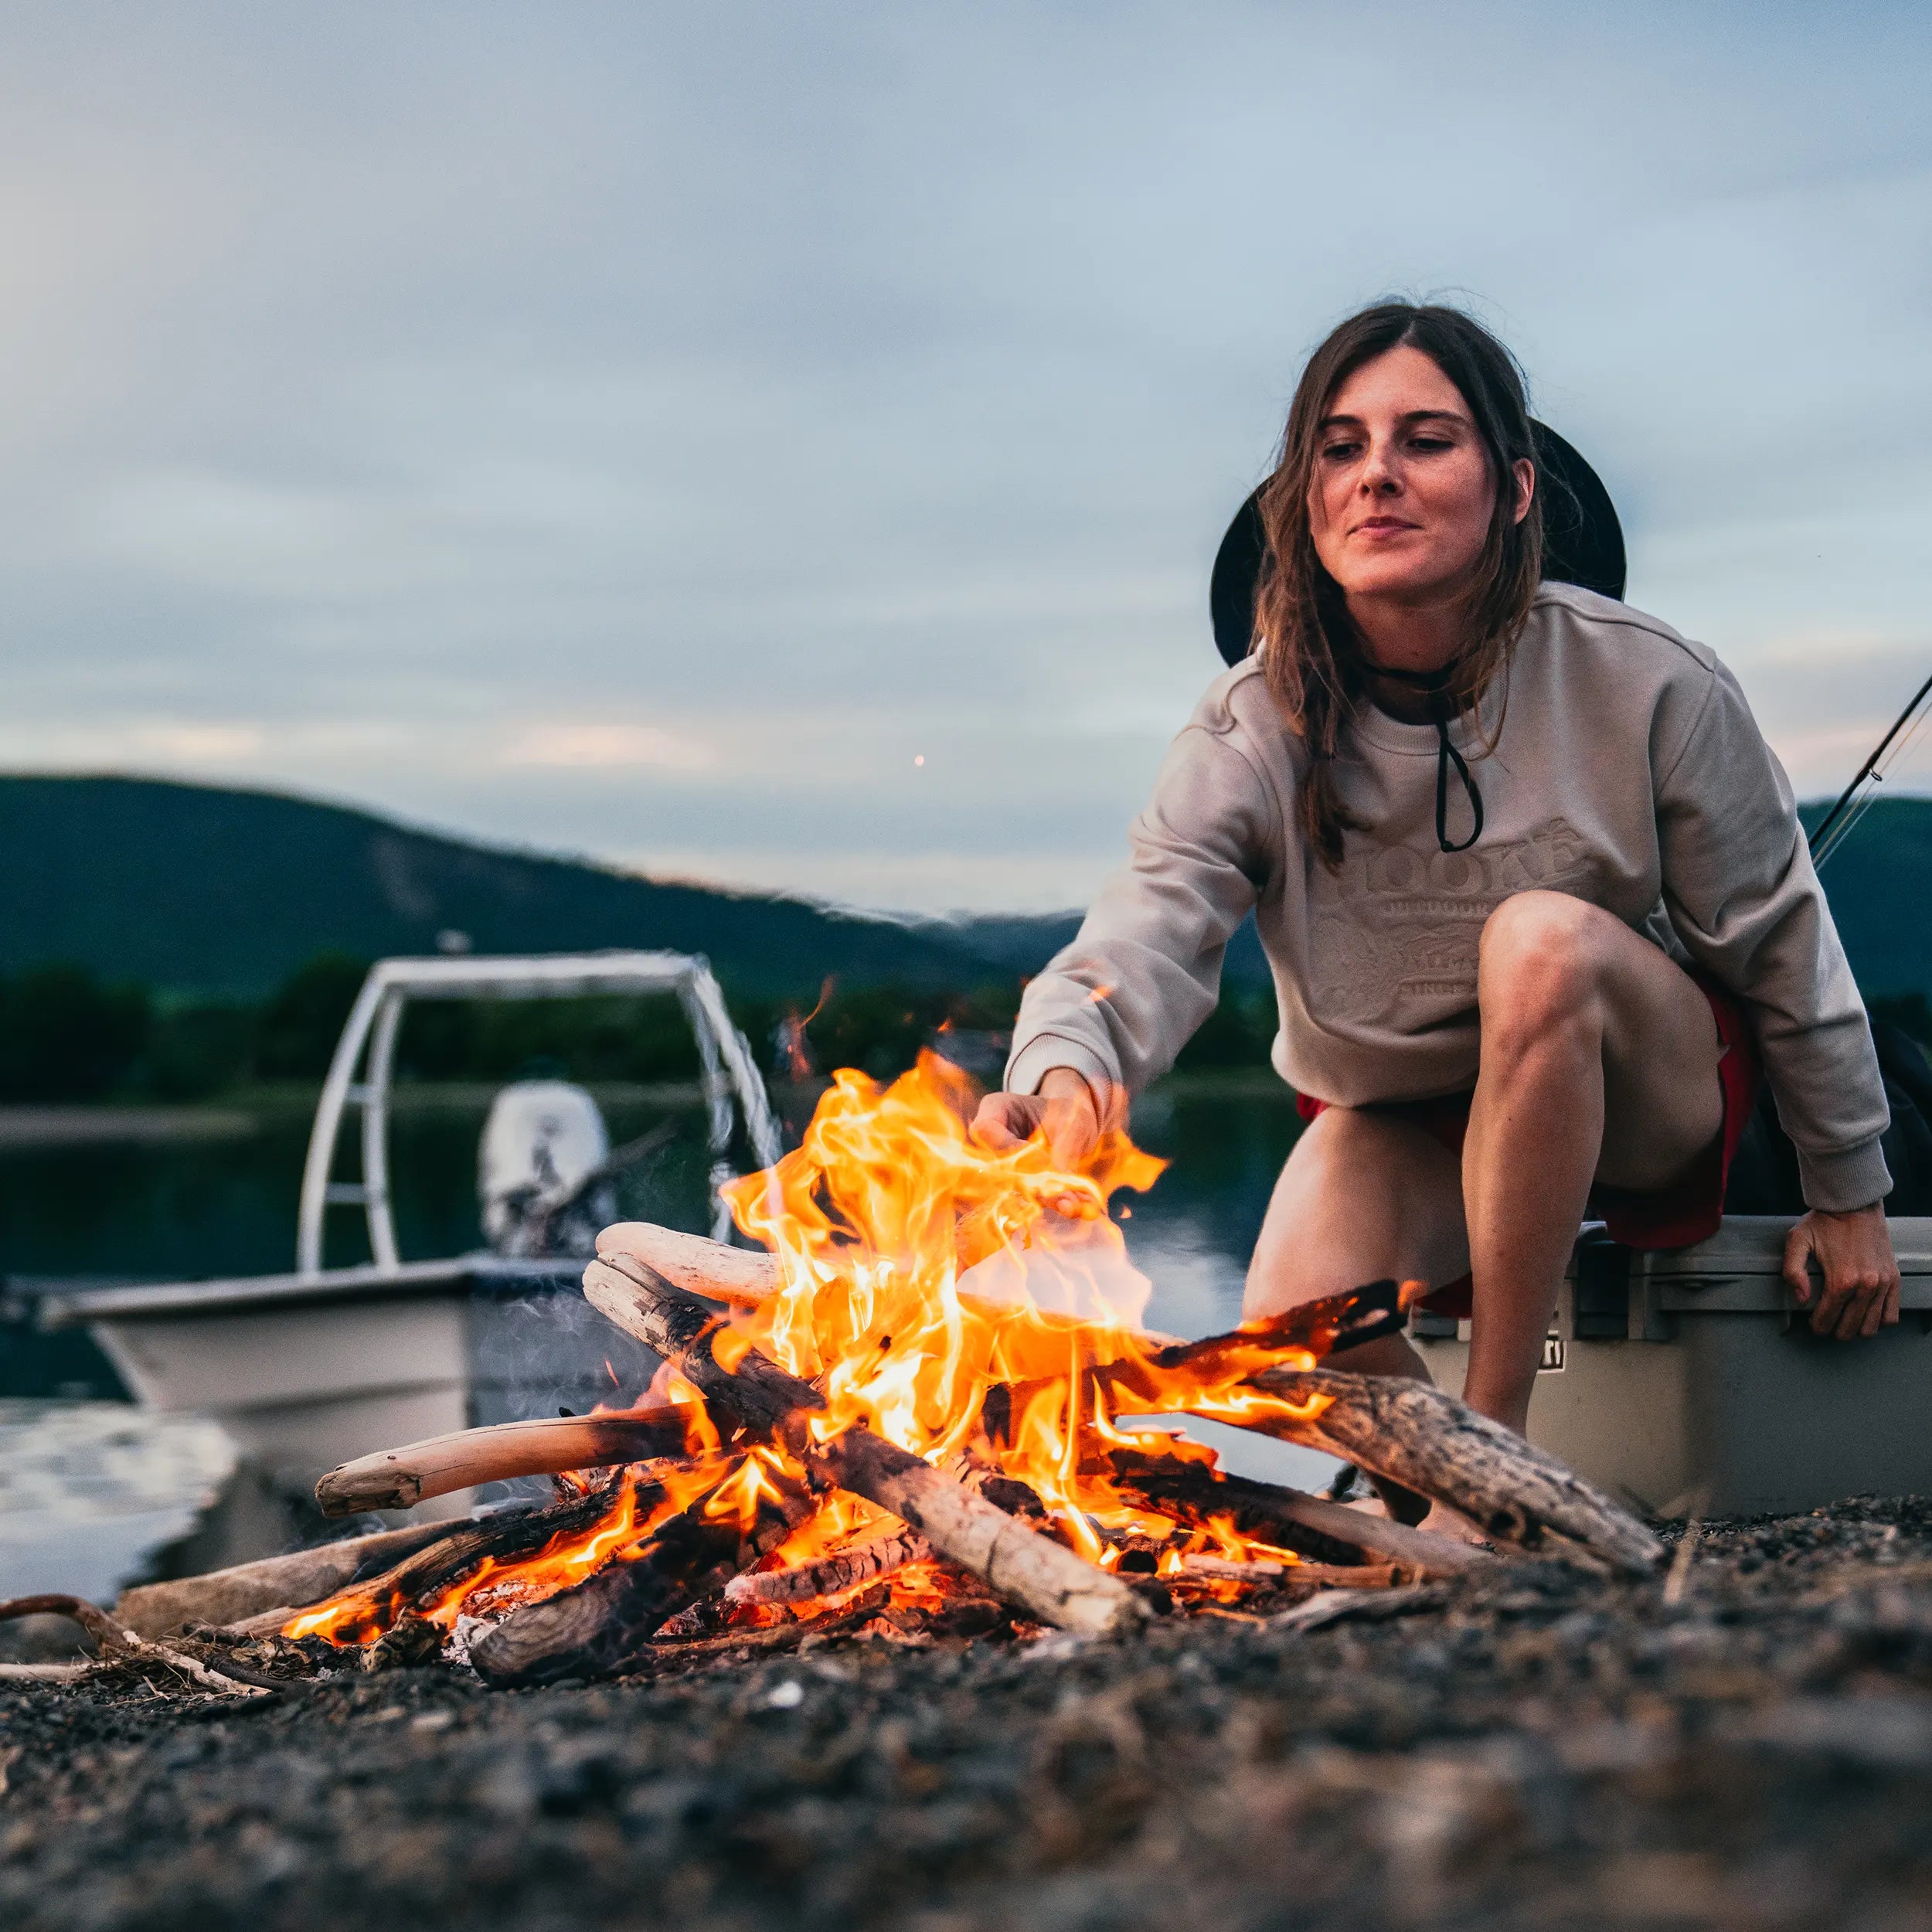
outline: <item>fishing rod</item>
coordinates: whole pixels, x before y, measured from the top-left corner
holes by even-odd
[[[1927,699],[1932,696],[1932,676],[1928,676],[1896,718],[1872,753],[1810,835],[1808,842],[1815,866],[1821,869],[1855,827],[1876,798],[1884,778],[1883,766],[1896,760],[1916,737],[1932,711],[1927,707]],[[1860,797],[1861,787],[1870,787]]]

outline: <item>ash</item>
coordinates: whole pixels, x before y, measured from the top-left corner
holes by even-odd
[[[0,1686],[0,1923],[19,1932],[410,1924],[554,1932],[578,1927],[845,1932],[1113,1932],[1399,1927],[1920,1930],[1932,1906],[1932,1502],[1858,1500],[1804,1518],[1706,1526],[1675,1580],[1612,1584],[1567,1568],[1523,1563],[1451,1587],[1359,1595],[1354,1613],[1329,1624],[1170,1618],[1127,1644],[943,1639],[927,1648],[836,1636],[801,1654],[708,1651],[612,1684],[497,1694],[444,1667],[342,1674],[247,1705],[92,1689]]]

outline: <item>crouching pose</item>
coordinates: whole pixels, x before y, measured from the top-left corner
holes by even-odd
[[[1810,1303],[1809,1258],[1822,1273],[1813,1325],[1848,1338],[1896,1320],[1899,1276],[1884,1219],[1886,1100],[1867,1022],[1779,767],[1732,676],[1708,650],[1619,602],[1542,577],[1543,517],[1522,383],[1507,351],[1469,318],[1451,310],[1388,304],[1345,321],[1313,355],[1294,399],[1278,466],[1259,498],[1267,543],[1250,655],[1214,683],[1168,756],[1123,869],[1023,1001],[1003,1092],[986,1097],[976,1128],[996,1145],[1046,1124],[1062,1155],[1077,1158],[1175,1056],[1215,1005],[1226,942],[1251,909],[1274,975],[1281,1019],[1273,1059],[1310,1120],[1277,1185],[1249,1275],[1245,1312],[1256,1318],[1378,1277],[1419,1278],[1471,1297],[1467,1400],[1520,1431],[1566,1257],[1590,1205],[1634,1246],[1680,1246],[1716,1230],[1727,1168],[1760,1066],[1798,1155],[1808,1207],[1787,1250],[1787,1277]],[[1349,1364],[1374,1373],[1427,1375],[1400,1337],[1363,1346]]]

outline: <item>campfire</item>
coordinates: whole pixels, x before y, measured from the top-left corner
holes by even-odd
[[[635,1223],[606,1229],[583,1280],[592,1305],[663,1358],[649,1391],[631,1408],[482,1428],[363,1458],[325,1476],[316,1493],[329,1515],[397,1508],[509,1476],[552,1475],[554,1501],[413,1536],[399,1553],[391,1532],[307,1608],[276,1563],[180,1586],[149,1617],[199,1617],[204,1638],[270,1640],[270,1651],[468,1661],[487,1681],[509,1685],[644,1668],[692,1651],[777,1647],[846,1633],[920,1645],[944,1637],[1127,1636],[1155,1615],[1276,1613],[1325,1590],[1384,1588],[1496,1560],[1478,1549],[1290,1488],[1232,1477],[1168,1419],[1203,1417],[1321,1450],[1471,1517],[1499,1549],[1560,1553],[1619,1571],[1649,1570],[1660,1552],[1648,1530],[1552,1459],[1429,1386],[1355,1375],[1332,1365],[1361,1341],[1396,1331],[1421,1284],[1382,1282],[1203,1341],[1175,1340],[1139,1325],[1149,1286],[1128,1262],[1117,1197],[1150,1186],[1163,1165],[1113,1133],[1076,1174],[1057,1168],[1043,1138],[995,1153],[967,1131],[977,1090],[930,1054],[886,1088],[849,1070],[835,1075],[797,1151],[726,1189],[736,1226],[759,1252]],[[253,1592],[271,1603],[215,1631],[207,1620]]]

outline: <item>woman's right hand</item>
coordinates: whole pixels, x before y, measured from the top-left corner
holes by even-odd
[[[1102,1129],[1094,1096],[1085,1078],[1068,1068],[1053,1068],[1046,1074],[1036,1094],[989,1093],[983,1097],[972,1123],[972,1134],[995,1151],[1003,1151],[1022,1144],[1044,1127],[1056,1167],[1075,1172],[1097,1145]]]

